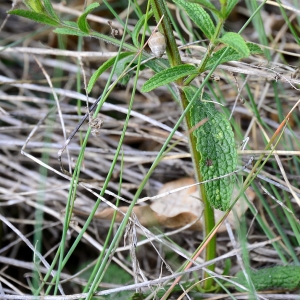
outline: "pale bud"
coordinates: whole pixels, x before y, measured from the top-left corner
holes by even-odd
[[[166,41],[164,35],[159,32],[155,32],[151,37],[149,40],[148,44],[153,54],[157,57],[161,57],[164,53],[166,49]]]

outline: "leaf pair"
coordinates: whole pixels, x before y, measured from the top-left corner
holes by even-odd
[[[175,66],[175,67],[164,70],[156,74],[147,81],[143,86],[141,90],[143,92],[148,92],[158,87],[172,83],[179,79],[192,75],[198,74],[198,70],[195,66],[191,65],[184,64],[184,65]],[[244,55],[234,49],[230,48],[222,58],[220,64],[230,61],[236,61],[242,59]],[[226,48],[222,48],[213,54],[213,56],[209,58],[205,66],[204,70],[208,70],[212,68],[218,61],[223,54]],[[256,44],[250,43],[246,43],[249,54],[262,54],[262,50]]]
[[[227,18],[238,1],[239,0],[231,0],[221,1],[221,9],[220,11],[210,2],[206,0],[191,0],[187,1],[183,0],[174,0],[172,1],[183,8],[194,23],[198,26],[208,39],[212,40],[215,34],[216,29],[212,20],[208,13],[203,9],[205,8],[210,11],[215,15],[221,20],[225,20]]]
[[[247,57],[251,54],[263,54],[259,47],[254,44],[246,43],[242,37],[238,34],[233,32],[227,32],[218,38],[217,30],[209,14],[203,9],[205,8],[212,12],[212,14],[216,15],[220,22],[226,19],[238,1],[236,0],[220,0],[221,6],[220,12],[213,4],[206,0],[191,0],[187,1],[181,0],[172,0],[184,9],[188,15],[201,30],[213,45],[220,43],[230,47],[226,54],[219,63],[222,63],[233,60],[239,60]],[[214,55],[209,58],[204,67],[203,70],[211,69],[212,67],[219,59],[223,54],[226,48],[217,51]]]
[[[215,44],[219,42],[229,46],[236,51],[243,57],[248,57],[250,54],[249,48],[247,46],[243,38],[238,34],[233,32],[229,32],[225,33],[222,37],[218,38],[217,37],[218,32],[210,16],[199,4],[203,5],[206,8],[216,15],[220,20],[225,20],[236,4],[237,0],[226,1],[223,5],[221,11],[219,11],[209,2],[205,0],[191,1],[190,2],[183,0],[173,0],[176,4],[182,7],[190,18],[200,29],[204,34],[211,42]],[[223,8],[224,12],[221,12]],[[197,3],[190,3],[195,2]]]

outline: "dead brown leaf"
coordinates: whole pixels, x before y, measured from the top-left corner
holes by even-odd
[[[178,180],[166,183],[159,191],[159,194],[170,192],[169,194],[158,199],[149,205],[143,206],[138,206],[134,207],[133,211],[142,225],[146,227],[159,226],[167,228],[179,228],[193,222],[198,219],[189,229],[194,230],[202,230],[202,217],[203,206],[201,200],[200,200],[197,186],[190,187],[173,193],[171,191],[181,187],[191,185],[195,183],[194,178],[183,178]],[[95,215],[95,217],[105,220],[111,220],[115,211],[113,208],[108,208]],[[234,208],[236,215],[239,217],[249,208],[243,200],[237,202]],[[227,220],[234,229],[235,223],[235,218],[232,211],[227,218]],[[247,189],[246,193],[250,201],[254,200],[255,194],[251,189]],[[225,213],[215,209],[215,217],[216,221],[220,220]],[[123,218],[123,213],[117,212],[116,222],[121,222]],[[126,214],[128,207],[120,207],[120,210]],[[226,230],[225,225],[221,225],[219,232],[222,232]],[[233,197],[239,192],[235,189]]]

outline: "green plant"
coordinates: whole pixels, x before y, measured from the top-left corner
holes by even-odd
[[[54,32],[61,34],[94,37],[119,46],[119,54],[99,67],[90,80],[87,91],[91,91],[97,79],[103,72],[112,67],[112,73],[120,67],[118,80],[113,83],[111,87],[107,86],[93,116],[98,114],[102,105],[115,85],[122,80],[134,66],[137,70],[136,83],[141,65],[141,61],[152,57],[142,50],[147,22],[152,13],[157,21],[159,30],[165,37],[168,60],[159,59],[146,61],[145,66],[150,68],[157,74],[143,85],[142,91],[147,92],[162,85],[173,84],[175,93],[181,101],[183,112],[181,117],[166,141],[152,167],[137,192],[130,207],[133,207],[151,174],[164,153],[171,138],[184,117],[188,128],[191,150],[198,182],[206,181],[200,186],[201,198],[204,203],[205,229],[205,236],[208,237],[215,225],[213,213],[213,208],[225,211],[231,208],[230,203],[233,186],[233,179],[226,176],[235,170],[237,162],[237,155],[231,126],[229,122],[215,107],[203,90],[211,75],[219,64],[248,57],[251,54],[261,53],[260,48],[254,44],[246,43],[239,33],[224,32],[224,23],[238,0],[220,1],[220,10],[208,1],[203,0],[195,1],[174,0],[175,3],[183,8],[209,41],[207,51],[198,66],[183,64],[175,41],[166,3],[161,0],[151,0],[152,11],[148,10],[131,34],[134,45],[129,44],[110,36],[103,35],[91,29],[87,21],[88,14],[100,5],[96,3],[90,4],[76,22],[62,21],[55,12],[49,0],[39,1],[25,0],[28,10],[12,10],[11,14],[19,15],[44,24],[57,27]],[[93,212],[87,221],[81,233],[68,254],[64,258],[64,248],[66,233],[71,217],[84,149],[88,139],[89,131],[82,146],[82,150],[75,169],[66,210],[65,229],[60,247],[55,260],[53,261],[52,269],[58,258],[60,268],[65,264],[79,240],[88,226],[101,200],[99,196]],[[100,265],[89,293],[90,298],[101,279],[101,274],[108,259],[107,254]],[[206,260],[212,260],[216,254],[216,241],[213,235],[207,245]],[[112,244],[112,248],[117,244],[123,232],[131,211],[130,208],[122,225]],[[111,170],[103,187],[103,194],[110,179],[114,164],[118,157],[122,143],[121,139],[119,148],[112,164]],[[200,86],[196,87],[194,80],[206,71],[210,71]],[[206,280],[204,287],[208,291],[212,286],[212,280]],[[141,43],[138,38],[140,31],[144,24],[144,30]],[[122,138],[125,135],[128,119],[125,123]],[[59,277],[59,271],[56,278],[56,291],[58,285]],[[220,149],[226,147],[226,153],[221,153]],[[207,121],[202,126],[197,125],[202,121]],[[207,11],[214,15],[214,21]],[[215,130],[208,130],[212,125]],[[127,50],[121,54],[121,50]]]
[[[254,288],[259,291],[269,289],[281,289],[292,290],[300,287],[300,266],[276,266],[274,267],[265,268],[258,270],[254,270],[256,271],[251,270],[247,272],[248,279],[246,279],[243,271],[238,272],[234,281],[242,285],[247,287],[249,285],[249,281],[253,283]],[[240,291],[244,291],[245,290],[239,287],[235,287]]]

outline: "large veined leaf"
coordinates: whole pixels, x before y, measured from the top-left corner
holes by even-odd
[[[235,145],[234,135],[230,124],[226,116],[217,110],[212,102],[206,100],[210,100],[208,95],[204,93],[204,102],[199,98],[194,100],[189,113],[192,127],[196,126],[201,121],[207,118],[207,122],[197,128],[193,132],[193,136],[196,140],[196,149],[200,157],[199,167],[201,176],[203,181],[207,181],[204,186],[206,197],[212,207],[223,211],[227,210],[230,204],[234,186],[234,179],[230,176],[225,177],[215,180],[214,179],[232,172],[237,168],[237,151]],[[182,89],[190,102],[198,90],[193,86],[188,86]]]
[[[263,290],[278,289],[293,290],[300,287],[300,266],[275,266],[273,267],[265,268],[258,270],[249,270],[248,274],[256,290]],[[236,282],[244,286],[248,287],[247,279],[246,279],[243,271],[241,271],[236,274],[236,278],[232,279]],[[239,290],[245,292],[241,288],[235,287]]]
[[[217,10],[217,8],[208,0],[187,0],[187,2],[196,3],[201,5],[202,7],[207,9],[211,11],[217,15],[217,16],[221,16],[221,12]]]
[[[212,20],[206,11],[199,5],[195,3],[191,3],[184,0],[173,0],[176,4],[180,6],[185,10],[188,15],[203,32],[207,38],[211,39],[213,37],[216,30]]]

